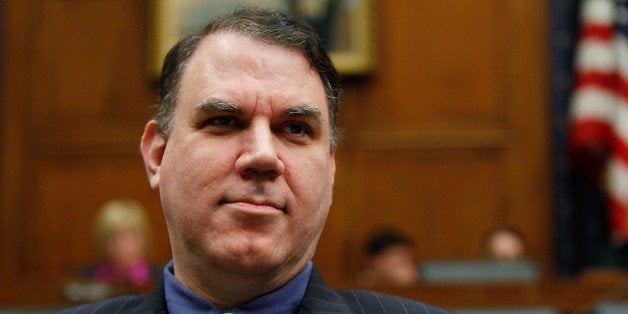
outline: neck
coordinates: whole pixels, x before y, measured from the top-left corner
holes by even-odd
[[[274,270],[252,275],[253,274],[223,269],[217,269],[216,265],[208,263],[198,266],[174,259],[174,271],[175,277],[180,282],[188,289],[197,295],[210,302],[223,311],[227,311],[267,293],[274,291],[285,284],[299,273],[306,266],[307,261],[298,267],[293,267],[292,269],[280,268]]]

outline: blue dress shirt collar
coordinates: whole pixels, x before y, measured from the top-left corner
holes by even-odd
[[[223,312],[214,305],[206,300],[198,296],[189,290],[175,278],[173,264],[171,260],[164,269],[164,277],[166,302],[169,313],[207,313],[216,314],[229,313],[240,314],[263,313],[295,313],[300,305],[306,290],[313,266],[311,261],[307,264],[305,268],[292,279],[283,286],[276,290],[252,300],[226,312]]]

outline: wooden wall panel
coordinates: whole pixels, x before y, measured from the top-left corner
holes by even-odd
[[[11,44],[3,45],[2,57],[2,156],[0,214],[0,273],[4,279],[0,288],[0,301],[4,305],[27,301],[37,304],[61,301],[59,286],[76,267],[92,263],[97,259],[91,231],[95,214],[104,202],[113,197],[132,197],[141,201],[152,213],[155,232],[154,261],[161,262],[168,260],[170,254],[157,194],[149,189],[139,150],[139,142],[145,121],[150,118],[155,97],[151,78],[147,76],[146,62],[148,23],[148,1],[14,1],[3,3],[3,41]],[[43,294],[42,287],[51,287]]]
[[[9,278],[16,267],[15,259],[18,249],[18,242],[22,235],[17,223],[22,195],[24,177],[23,173],[24,167],[23,153],[24,149],[23,118],[23,113],[26,102],[26,94],[24,90],[29,75],[23,70],[26,63],[26,53],[27,41],[24,27],[21,28],[17,25],[25,25],[28,9],[24,2],[3,5],[2,28],[3,42],[10,42],[11,46],[3,44],[2,61],[0,65],[2,70],[1,111],[2,117],[0,123],[2,127],[0,163],[1,168],[0,205],[0,277]]]
[[[77,270],[97,261],[93,235],[93,223],[100,208],[104,203],[113,198],[135,198],[146,207],[155,235],[152,257],[157,261],[165,262],[170,253],[165,225],[157,193],[149,188],[140,156],[128,157],[100,157],[49,159],[35,163],[34,168],[47,170],[33,174],[32,193],[37,196],[28,203],[29,213],[24,215],[30,222],[25,233],[33,236],[22,246],[29,249],[24,252],[25,257],[20,264],[23,275],[36,276],[40,278],[66,278],[78,275]],[[43,257],[38,259],[29,259],[30,255]]]
[[[33,139],[62,141],[83,140],[90,142],[141,132],[143,123],[150,115],[154,97],[146,71],[147,19],[146,5],[139,1],[42,1],[37,4],[38,8],[31,13],[34,23],[29,24],[30,50],[27,70],[34,75],[29,76],[29,93],[28,120],[32,122],[30,130]]]
[[[348,279],[359,267],[360,258],[351,258],[358,254],[368,231],[381,223],[390,223],[411,234],[419,245],[419,256],[439,258],[476,258],[481,256],[480,237],[495,224],[510,224],[522,230],[529,243],[531,257],[539,262],[546,275],[552,274],[548,125],[546,94],[546,9],[533,2],[471,1],[399,1],[393,6],[377,1],[378,67],[369,77],[345,79],[345,94],[342,120],[345,140],[339,154],[346,168],[343,179],[345,186],[337,188],[334,214],[329,221],[338,233],[335,239],[346,239],[342,245],[329,241],[324,243],[347,253],[340,258],[345,271],[342,275]],[[416,200],[419,195],[432,202]]]
[[[503,125],[505,118],[506,93],[504,84],[505,40],[504,26],[508,24],[508,13],[501,1],[482,1],[465,0],[461,1],[399,1],[393,7],[379,1],[377,10],[378,69],[369,84],[371,88],[368,101],[359,105],[363,110],[361,121],[371,128],[382,129],[463,128],[467,126],[484,128]]]
[[[350,185],[356,187],[352,190],[360,198],[352,198],[348,208],[350,217],[355,217],[347,222],[347,226],[355,236],[355,241],[351,243],[351,250],[347,252],[347,257],[364,255],[362,244],[371,232],[382,226],[395,226],[411,236],[416,242],[418,256],[421,260],[436,259],[482,258],[481,239],[486,230],[504,219],[501,215],[504,176],[499,151],[474,151],[456,150],[448,152],[438,151],[407,151],[383,150],[355,152],[352,156]],[[352,269],[359,269],[361,265],[357,264]],[[359,258],[353,262],[360,262]]]

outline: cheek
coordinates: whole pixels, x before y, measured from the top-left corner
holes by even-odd
[[[193,141],[167,150],[164,156],[164,161],[162,165],[163,174],[166,178],[165,182],[174,182],[181,188],[189,188],[195,186],[201,187],[224,176],[232,170],[233,166],[233,160],[229,159],[228,149],[223,146],[215,144]]]
[[[313,229],[323,225],[328,213],[331,204],[333,185],[333,173],[327,160],[321,158],[313,159],[310,157],[301,157],[302,162],[288,166],[285,174],[286,180],[295,197],[297,204],[298,214],[303,221],[308,221]]]
[[[202,145],[197,143],[184,146],[174,147],[166,152],[162,163],[160,193],[164,203],[167,217],[171,220],[177,220],[181,224],[186,224],[194,221],[199,213],[205,211],[215,199],[219,198],[225,179],[232,173],[233,164],[227,157],[226,150],[217,151],[208,145]]]
[[[285,176],[286,180],[293,189],[295,193],[299,193],[300,197],[314,201],[319,200],[327,194],[333,184],[329,174],[329,164],[323,160],[305,157],[301,157],[301,159],[296,159],[301,162],[293,164],[287,166]]]

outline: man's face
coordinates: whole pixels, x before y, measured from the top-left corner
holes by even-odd
[[[203,39],[182,76],[173,128],[167,140],[154,131],[154,122],[149,122],[141,144],[152,187],[159,190],[169,232],[176,269],[178,263],[198,268],[207,266],[223,271],[262,276],[269,273],[293,273],[300,270],[312,257],[331,204],[335,168],[334,153],[329,151],[329,114],[323,85],[317,73],[300,53],[284,47],[266,44],[257,40],[228,33],[217,33]]]

